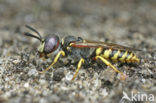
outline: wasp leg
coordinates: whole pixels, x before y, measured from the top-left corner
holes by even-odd
[[[54,59],[54,60],[50,66],[48,67],[43,71],[40,73],[44,73],[50,69],[58,60],[61,55],[64,56],[65,56],[65,52],[61,50],[60,52],[59,50],[59,52]]]
[[[81,58],[78,63],[76,71],[72,79],[73,81],[76,77],[77,76],[82,64],[84,64],[84,61],[86,61],[82,58]]]
[[[96,56],[95,59],[95,60],[99,59],[103,61],[106,65],[110,67],[115,71],[122,74],[122,75],[124,74],[115,67],[107,60],[104,58],[100,56]]]

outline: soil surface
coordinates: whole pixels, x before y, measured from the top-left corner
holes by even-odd
[[[0,0],[0,103],[77,103],[81,102],[82,103],[156,103],[156,0],[95,0],[22,0]],[[61,58],[55,66],[47,72],[43,74],[39,73],[51,64],[53,58],[45,60],[40,59],[37,53],[37,47],[39,46],[40,42],[36,39],[24,36],[22,32],[31,31],[24,27],[26,24],[31,26],[41,33],[43,37],[49,34],[55,34],[62,38],[68,35],[78,36],[86,39],[111,42],[143,50],[135,53],[142,61],[138,64],[112,63],[113,65],[126,74],[127,78],[124,80],[119,79],[121,76],[103,63],[95,64],[88,64],[88,67],[83,66],[75,80],[71,82],[71,79],[76,69],[76,64],[70,62],[65,58]],[[128,95],[130,100],[122,99],[123,95]],[[143,100],[139,99],[144,93],[146,96]],[[132,93],[136,94],[135,99],[132,99]]]

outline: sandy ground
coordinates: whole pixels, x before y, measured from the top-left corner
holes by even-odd
[[[156,103],[156,29],[156,4],[155,0],[120,0],[116,1],[110,0],[57,0],[4,0],[0,0],[0,103],[80,103],[134,103]],[[114,66],[118,67],[119,70],[127,74],[128,78],[124,81],[119,79],[120,75],[103,64],[102,66],[96,65],[89,65],[89,68],[84,67],[80,70],[79,74],[75,81],[70,81],[70,80],[76,69],[76,65],[67,63],[66,59],[62,59],[50,70],[44,74],[40,74],[39,72],[45,69],[52,62],[52,58],[44,61],[38,57],[36,49],[40,42],[35,39],[23,36],[23,32],[28,30],[23,26],[27,24],[34,27],[44,36],[51,34],[56,34],[61,38],[68,35],[79,36],[88,39],[100,41],[106,41],[130,46],[134,48],[138,48],[144,51],[135,53],[141,58],[141,64],[128,64],[114,63]],[[137,94],[136,98],[139,100],[139,96],[143,94],[147,95],[148,100],[138,101],[120,100],[123,96],[123,92],[131,98],[132,93]],[[154,96],[154,101],[150,101],[148,97]]]

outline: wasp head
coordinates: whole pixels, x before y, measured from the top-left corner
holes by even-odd
[[[43,40],[38,49],[38,51],[40,55],[40,57],[41,57],[45,56],[47,59],[47,55],[52,53],[58,49],[59,47],[59,43],[60,45],[59,41],[59,37],[55,35],[50,36],[52,35],[47,36],[44,40]]]
[[[26,32],[24,33],[27,37],[28,36],[38,39],[41,43],[38,48],[38,50],[40,57],[43,57],[48,58],[48,55],[55,52],[55,51],[59,49],[60,44],[59,41],[59,37],[55,35],[51,35],[47,36],[44,40],[39,33],[40,32],[38,32],[34,29],[31,27],[27,25],[26,26],[27,28],[33,31],[39,35],[37,36],[36,36]]]

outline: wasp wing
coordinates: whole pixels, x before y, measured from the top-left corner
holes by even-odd
[[[104,42],[100,42],[88,40],[84,40],[83,42],[74,42],[69,45],[76,48],[96,48],[100,47],[108,49],[118,49],[122,50],[137,51],[142,51],[138,49],[137,49],[124,46],[117,44]]]

